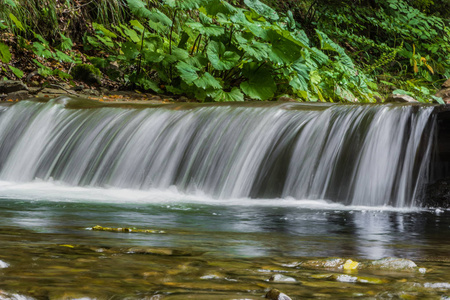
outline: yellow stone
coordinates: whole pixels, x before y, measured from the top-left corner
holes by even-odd
[[[358,262],[353,261],[350,259],[348,259],[345,263],[343,267],[344,270],[356,270],[359,264]]]

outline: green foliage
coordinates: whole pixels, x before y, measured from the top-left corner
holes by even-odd
[[[301,12],[293,17],[306,21],[315,22],[319,30],[326,32],[331,39],[336,40],[348,50],[349,56],[366,74],[383,85],[380,78],[386,75],[391,78],[390,82],[404,89],[415,93],[426,102],[435,100],[431,96],[443,79],[450,77],[450,35],[449,20],[430,14],[435,13],[440,14],[437,9],[439,1],[419,0],[407,1],[403,0],[341,1],[338,5],[332,0],[314,2],[310,8],[312,19],[305,19]],[[414,86],[426,88],[430,91],[428,95],[413,88],[405,82],[414,82]],[[395,76],[399,80],[393,80]]]
[[[11,54],[8,46],[2,43],[0,43],[0,61],[7,64],[8,63],[11,61]]]
[[[342,47],[333,42],[325,33],[318,31],[317,35],[320,40],[320,49],[314,46],[291,17],[281,17],[271,8],[258,0],[246,0],[244,8],[234,6],[223,0],[213,0],[165,1],[161,4],[152,6],[140,0],[127,0],[129,7],[135,18],[126,24],[121,24],[107,28],[99,24],[92,24],[96,31],[95,35],[86,35],[85,40],[89,48],[109,54],[92,60],[96,66],[105,70],[111,67],[113,62],[117,63],[125,75],[125,82],[158,92],[162,89],[175,94],[185,94],[202,100],[225,101],[242,101],[246,97],[259,100],[267,100],[286,93],[293,94],[305,100],[322,101],[332,100],[351,101],[372,101],[373,92],[367,86],[369,79],[362,75],[356,76],[360,70],[353,63]],[[287,18],[291,25],[286,26]]]
[[[101,73],[99,69],[92,65],[88,64],[78,64],[73,67],[71,74],[74,79],[82,81],[89,84],[98,84],[100,83]]]

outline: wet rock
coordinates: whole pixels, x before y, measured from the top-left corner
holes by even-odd
[[[441,90],[437,92],[435,96],[440,97],[445,101],[443,102],[450,103],[450,79],[449,79],[443,83],[442,88]]]
[[[359,263],[350,259],[348,260],[347,260],[343,266],[343,269],[346,270],[356,270],[358,268],[359,264]]]
[[[416,264],[412,261],[408,259],[399,258],[391,257],[387,257],[377,260],[373,261],[369,263],[368,262],[367,268],[374,269],[386,270],[395,271],[414,271],[418,269]]]
[[[387,282],[386,280],[374,277],[360,276],[356,276],[345,274],[314,274],[316,275],[311,275],[311,278],[317,279],[321,279],[340,282],[351,283],[358,283],[377,284],[382,284]]]
[[[17,101],[29,99],[31,98],[30,94],[25,90],[21,90],[23,91],[18,91],[10,93],[8,93],[4,99],[8,101]]]
[[[298,102],[295,99],[288,96],[282,96],[278,98],[278,101],[285,102]]]
[[[290,297],[276,289],[271,289],[265,296],[266,299],[277,300],[292,300]]]
[[[10,265],[7,263],[1,260],[0,261],[0,269],[4,268],[8,268]]]
[[[342,258],[327,258],[325,259],[309,260],[301,263],[300,265],[301,267],[316,268],[327,268],[332,269],[336,268],[339,269],[343,268],[344,265],[346,261]]]
[[[0,94],[7,94],[11,93],[25,90],[26,91],[28,90],[26,86],[23,82],[19,81],[5,80],[1,80],[0,83]]]
[[[408,95],[396,94],[392,94],[387,98],[386,102],[391,102],[408,103],[419,103],[419,101]]]
[[[149,229],[142,229],[123,227],[125,228],[115,228],[103,227],[98,225],[91,227],[91,230],[96,231],[108,231],[112,232],[131,233],[164,233],[164,231],[153,230]]]
[[[203,254],[203,252],[191,251],[182,250],[178,249],[162,248],[138,247],[132,247],[134,248],[129,248],[126,252],[129,254],[144,254],[148,255],[167,256],[198,256]]]
[[[280,274],[275,274],[270,277],[269,281],[276,282],[296,282],[296,280],[294,278]]]
[[[434,183],[429,185],[426,190],[426,203],[428,207],[433,207],[450,208],[450,178],[445,178],[439,180]]]

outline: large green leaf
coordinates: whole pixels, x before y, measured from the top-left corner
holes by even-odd
[[[309,78],[309,74],[310,70],[306,64],[299,62],[297,62],[293,64],[292,68],[295,72],[293,77],[290,82],[290,85],[297,91],[308,91]]]
[[[209,1],[207,0],[164,0],[164,3],[170,7],[179,9],[188,10],[196,9]]]
[[[148,23],[150,27],[150,28],[154,29],[157,33],[167,33],[169,32],[172,25],[172,20],[165,14],[159,10],[155,8],[151,9],[151,13],[148,18]]]
[[[183,81],[190,85],[197,79],[199,78],[198,74],[196,73],[200,70],[199,69],[182,61],[177,64],[176,67],[178,70]]]
[[[205,13],[212,16],[216,16],[219,14],[228,15],[232,14],[238,10],[238,9],[226,1],[224,0],[210,0],[203,4],[203,8],[205,9]]]
[[[269,54],[269,58],[275,63],[281,65],[290,64],[297,60],[301,57],[301,52],[303,48],[292,40],[287,38],[283,35],[279,34],[277,31],[271,30],[269,34],[269,37],[272,44],[272,50]]]
[[[240,90],[236,87],[234,87],[230,92],[222,91],[224,90],[219,90],[213,93],[212,96],[215,102],[229,102],[240,101],[244,101],[244,96]]]
[[[0,60],[4,63],[8,64],[11,60],[12,55],[11,54],[9,50],[9,48],[6,44],[0,43]]]
[[[265,100],[269,99],[273,97],[277,89],[276,84],[269,70],[262,68],[259,70],[255,70],[251,75],[248,81],[243,82],[240,86],[243,92],[251,98],[261,100]]]
[[[259,42],[253,39],[249,40],[241,35],[239,34],[234,35],[238,45],[238,46],[242,48],[242,49],[246,54],[246,55],[256,59],[257,61],[261,61],[266,59],[267,57],[268,59],[268,54],[270,51],[270,46],[267,44]]]
[[[209,36],[218,36],[223,35],[225,31],[223,27],[215,25],[205,26],[202,23],[198,22],[188,22],[184,24],[186,26],[193,30],[199,32],[197,33],[203,34]]]
[[[220,42],[213,41],[208,44],[207,51],[207,55],[209,60],[214,68],[218,70],[228,70],[236,66],[239,61],[240,57],[238,54],[232,51],[226,51],[226,48],[224,44]]]
[[[136,44],[135,44],[131,42],[126,42],[122,44],[122,48],[121,48],[127,60],[134,60],[139,54],[140,53],[136,47]]]
[[[244,3],[250,8],[265,18],[275,21],[279,19],[279,17],[275,10],[274,10],[265,4],[258,0],[244,0]]]
[[[129,8],[132,13],[138,17],[146,18],[150,18],[152,14],[150,10],[146,7],[147,5],[143,1],[139,0],[127,0],[127,3]]]
[[[205,90],[210,89],[221,89],[222,87],[221,83],[209,73],[207,72],[205,72],[202,76],[195,80],[194,83],[196,86]]]

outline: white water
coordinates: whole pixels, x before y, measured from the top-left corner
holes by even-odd
[[[15,199],[23,201],[40,201],[82,203],[131,204],[144,205],[148,204],[167,205],[189,204],[198,205],[274,207],[287,207],[320,210],[344,210],[367,211],[389,211],[406,212],[421,211],[422,209],[411,207],[405,207],[401,208],[389,206],[365,206],[345,205],[331,201],[321,200],[295,199],[291,197],[285,198],[265,199],[243,198],[228,199],[224,201],[220,199],[215,199],[201,193],[187,194],[178,191],[174,186],[164,190],[151,189],[146,191],[141,190],[108,188],[78,187],[59,182],[45,182],[38,180],[26,183],[17,183],[0,181],[0,199]]]
[[[198,203],[237,205],[264,205],[344,208],[343,204],[362,209],[369,207],[380,209],[410,208],[420,204],[420,192],[427,179],[433,133],[432,107],[392,106],[352,106],[336,105],[318,109],[293,110],[282,107],[203,107],[180,111],[162,108],[144,109],[66,109],[61,103],[70,99],[58,99],[47,103],[22,102],[0,112],[0,181],[0,197],[38,199],[150,202],[184,201]]]

